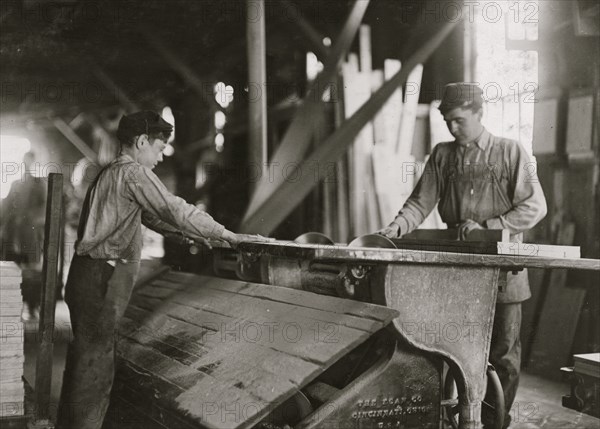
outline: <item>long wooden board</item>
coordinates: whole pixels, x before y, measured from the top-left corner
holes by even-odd
[[[507,270],[518,270],[524,268],[544,268],[549,269],[562,268],[584,270],[600,271],[600,260],[583,258],[577,259],[568,259],[533,256],[497,255],[489,254],[445,252],[421,250],[368,248],[340,246],[308,245],[281,241],[279,242],[253,243],[248,242],[242,243],[238,246],[239,251],[257,254],[270,254],[276,256],[314,260],[333,261],[342,261],[358,263],[386,263],[401,264],[405,263],[468,266],[486,266],[503,268]]]
[[[119,375],[128,377],[128,384],[135,383],[142,395],[159,396],[160,406],[204,427],[215,428],[234,428],[251,427],[346,354],[388,324],[398,315],[397,311],[384,307],[278,287],[169,271],[136,291],[127,310],[120,330],[119,353]]]

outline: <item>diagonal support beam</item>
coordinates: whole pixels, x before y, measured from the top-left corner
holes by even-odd
[[[460,21],[445,24],[434,36],[420,47],[408,60],[402,69],[380,87],[362,107],[327,139],[305,160],[299,164],[295,170],[295,181],[287,180],[280,184],[274,193],[260,205],[257,210],[245,219],[241,228],[242,232],[269,234],[286,218],[311,190],[325,175],[319,174],[316,178],[315,171],[319,172],[319,166],[327,165],[336,161],[343,155],[358,133],[374,116],[396,90],[407,78],[409,73],[419,64],[424,63],[427,59],[446,38]],[[287,177],[293,177],[291,172]]]
[[[330,55],[326,61],[323,70],[309,88],[303,102],[287,130],[278,148],[269,163],[276,168],[281,168],[302,160],[312,141],[312,126],[323,114],[324,104],[322,98],[327,88],[336,84],[337,80],[338,69],[357,32],[369,2],[368,0],[356,0],[341,32],[335,43]],[[279,174],[272,177],[268,174],[262,174],[245,216],[247,220],[285,180],[284,175]]]
[[[65,121],[60,118],[55,118],[51,120],[56,129],[58,129],[64,136],[70,142],[91,162],[96,163],[97,161],[97,155],[75,132]]]

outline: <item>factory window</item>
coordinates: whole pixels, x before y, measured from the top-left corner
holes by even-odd
[[[534,109],[538,84],[538,57],[535,45],[538,37],[539,6],[537,1],[528,0],[514,1],[484,1],[479,3],[479,11],[476,10],[474,22],[475,54],[474,80],[480,84],[484,91],[487,102],[483,122],[492,133],[517,140],[531,153],[532,146]]]

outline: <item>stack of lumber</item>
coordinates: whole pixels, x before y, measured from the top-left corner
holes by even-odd
[[[570,376],[571,388],[570,394],[563,396],[562,400],[563,406],[600,418],[600,353],[573,354],[574,368],[567,367],[561,368],[562,372]]]
[[[390,223],[409,196],[421,174],[426,160],[428,135],[424,137],[423,131],[429,128],[429,105],[418,105],[423,69],[423,65],[418,65],[410,72],[404,90],[399,87],[370,123],[366,125],[356,137],[348,156],[349,201],[352,215],[351,224],[351,236],[358,236],[372,232]],[[360,54],[349,54],[347,62],[342,64],[344,112],[346,118],[350,117],[389,79],[401,69],[400,61],[392,59],[385,60],[383,70],[372,70],[370,28],[364,24],[360,29]],[[439,228],[443,226],[436,209],[424,224],[426,228]],[[413,147],[414,140],[418,140],[417,148]],[[418,122],[422,125],[416,133]]]
[[[23,307],[22,297],[20,288],[22,280],[21,271],[17,265],[11,262],[0,261],[0,388],[0,417],[4,418],[24,415],[24,388],[22,379],[24,360],[24,339],[23,324],[21,320],[21,314]]]
[[[596,378],[596,379],[600,380],[600,353],[588,353],[586,354],[577,354],[573,355],[574,361],[574,372]]]

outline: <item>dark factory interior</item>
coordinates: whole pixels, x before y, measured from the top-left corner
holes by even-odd
[[[0,427],[38,429],[358,428],[363,429],[533,429],[600,428],[600,152],[600,0],[0,0],[0,244]]]

